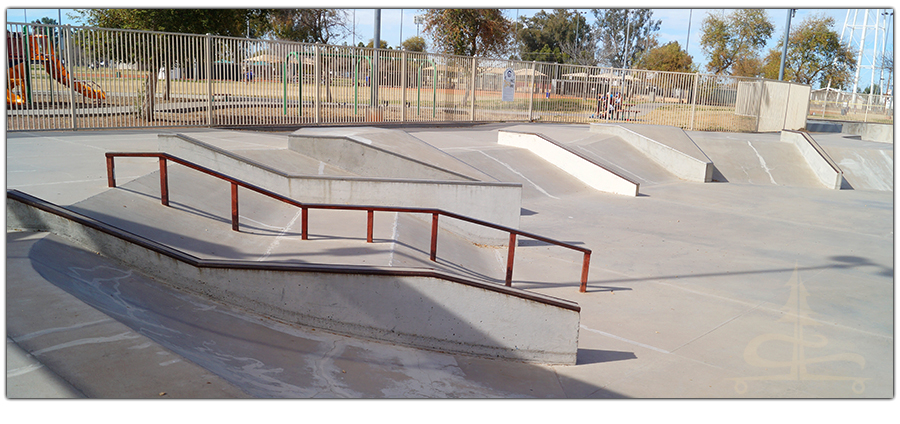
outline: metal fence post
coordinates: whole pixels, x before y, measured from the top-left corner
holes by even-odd
[[[531,70],[531,83],[529,84],[530,88],[529,98],[528,113],[528,121],[533,121],[533,98],[535,83],[535,73],[536,61],[533,60]]]
[[[476,57],[472,57],[472,65],[471,88],[471,98],[472,102],[471,104],[470,115],[471,121],[475,121],[476,99],[476,86],[477,59]]]
[[[692,131],[694,130],[695,112],[697,103],[699,83],[699,73],[694,74],[694,80],[692,96],[692,106],[691,111],[690,130]]]
[[[408,57],[407,51],[403,50],[401,54],[401,114],[400,118],[401,122],[405,122],[407,109],[406,107],[407,103],[408,67],[407,61]]]
[[[208,32],[206,35],[206,48],[207,52],[206,57],[207,67],[206,65],[207,109],[207,124],[210,128],[214,125],[213,118],[213,106],[214,96],[212,86],[212,74],[213,76],[212,68],[213,64],[212,41],[212,36]]]
[[[72,49],[66,49],[66,66],[68,66],[68,71],[70,102],[71,130],[77,130],[77,124],[75,106],[75,83],[74,74],[75,68],[72,56]],[[67,46],[71,46],[71,33],[67,24],[65,37]],[[30,68],[30,59],[26,61],[26,62]]]
[[[322,74],[321,66],[320,62],[321,58],[320,50],[320,46],[315,44],[314,67],[314,76],[315,80],[314,85],[314,111],[315,109],[314,117],[316,125],[321,123],[321,108],[320,97]]]

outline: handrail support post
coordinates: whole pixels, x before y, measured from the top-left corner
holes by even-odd
[[[507,267],[505,283],[507,287],[512,287],[512,279],[515,249],[517,243],[516,238],[516,233],[510,232],[509,243],[509,247],[507,261]]]
[[[159,157],[160,181],[160,187],[161,203],[165,206],[169,206],[168,180],[167,175],[167,160],[163,157]]]
[[[114,157],[108,155],[106,158],[107,169],[108,185],[109,188],[116,188],[115,176],[114,169],[115,168],[114,161]]]
[[[439,213],[433,213],[432,220],[431,248],[430,253],[430,261],[436,261],[437,235],[438,237],[438,221]]]
[[[581,280],[581,284],[579,290],[582,293],[586,293],[587,287],[587,281],[590,263],[591,252],[585,252],[584,255],[582,271]]]
[[[373,232],[374,212],[370,208],[367,212],[367,243],[373,243]]]
[[[301,210],[301,240],[308,240],[308,208],[304,207]]]
[[[238,184],[233,182],[231,184],[231,191],[232,229],[235,231],[239,231],[239,223],[238,200]]]

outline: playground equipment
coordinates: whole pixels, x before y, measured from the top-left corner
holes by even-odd
[[[23,106],[29,103],[32,98],[31,87],[31,63],[36,62],[43,64],[46,71],[53,79],[66,86],[70,86],[85,97],[100,101],[105,100],[106,94],[94,81],[84,81],[76,80],[68,71],[64,65],[56,56],[47,36],[41,35],[28,34],[26,29],[23,33],[7,31],[8,70],[7,83],[7,107]],[[18,87],[22,87],[21,96],[13,91]]]
[[[298,96],[300,99],[300,112],[302,115],[302,94],[303,68],[301,55],[315,57],[315,53],[309,52],[298,52],[295,51],[287,53],[283,66],[282,79],[284,95],[283,100],[283,113],[287,116],[288,98],[288,65],[289,59],[293,56],[299,65],[298,88]],[[353,60],[353,77],[354,87],[353,108],[354,114],[358,114],[359,95],[358,93],[360,84],[359,73],[359,62],[364,59],[369,63],[369,69],[374,69],[373,64],[372,57],[367,55],[351,54],[332,54],[326,53],[321,56],[331,57],[350,58]],[[405,59],[414,62],[418,64],[418,73],[417,96],[416,105],[417,113],[421,114],[421,93],[423,85],[423,66],[426,64],[431,64],[433,69],[433,81],[437,81],[437,74],[435,62],[430,59],[415,59]],[[432,84],[432,116],[436,115],[436,84]],[[382,57],[381,60],[402,60],[404,59],[392,57]],[[373,88],[370,95],[375,96],[375,91]]]

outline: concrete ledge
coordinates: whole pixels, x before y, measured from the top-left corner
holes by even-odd
[[[859,135],[863,140],[893,144],[894,140],[893,136],[894,130],[893,125],[889,124],[852,122],[843,122],[841,133],[848,134]]]
[[[548,364],[575,364],[581,308],[573,302],[494,284],[466,280],[431,270],[349,266],[304,265],[273,262],[203,260],[83,216],[15,190],[7,192],[7,230],[48,231],[71,239],[88,249],[123,262],[141,272],[168,284],[277,319],[350,335],[435,350]]]
[[[799,131],[787,130],[781,131],[781,141],[790,142],[797,146],[798,149],[811,169],[817,177],[826,187],[839,190],[841,187],[843,179],[843,173],[839,166],[830,158],[824,150],[808,133]]]
[[[659,135],[651,137],[640,133],[634,129],[615,124],[600,124],[592,123],[589,131],[602,133],[619,137],[634,147],[664,168],[679,178],[689,181],[702,182],[711,182],[714,168],[712,161],[703,153],[683,130],[679,128],[666,126],[644,126],[653,128],[651,132],[658,134],[666,133],[666,135],[683,144],[691,146],[695,152],[687,152],[674,147],[660,139]]]
[[[406,156],[398,154],[374,145],[361,136],[347,136],[320,134],[312,135],[295,134],[288,135],[288,149],[322,161],[326,163],[362,176],[380,178],[409,178],[439,180],[478,181],[475,178]]]
[[[391,206],[435,208],[513,228],[519,228],[522,184],[518,183],[486,182],[466,180],[434,180],[289,174],[181,134],[159,134],[159,150],[262,187],[300,202],[355,205]],[[508,242],[508,235],[481,226],[454,220],[446,220],[441,226],[473,242],[490,245],[503,245]]]
[[[610,193],[632,196],[638,196],[639,184],[630,180],[573,151],[565,146],[539,134],[502,131],[498,131],[498,144],[512,146],[526,149],[577,178],[597,190]]]

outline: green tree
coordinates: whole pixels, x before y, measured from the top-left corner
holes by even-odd
[[[426,52],[426,42],[424,38],[418,36],[414,36],[409,38],[402,42],[402,47],[404,50],[418,52]]]
[[[764,47],[774,31],[774,26],[770,21],[765,11],[761,9],[738,9],[727,15],[721,12],[709,14],[705,19],[702,26],[701,47],[710,60],[706,66],[707,70],[716,74],[734,74],[736,64],[741,60],[745,60],[744,66],[739,67],[739,72],[745,73],[754,69],[752,63],[746,62],[758,57],[759,50]]]
[[[598,55],[601,63],[607,66],[619,68],[624,68],[637,62],[641,54],[649,49],[652,43],[653,34],[659,30],[661,20],[652,20],[652,9],[595,9],[593,12],[596,19],[596,37],[600,43]]]
[[[791,30],[785,63],[784,80],[813,85],[818,83],[820,87],[829,86],[841,89],[848,88],[857,65],[854,53],[848,44],[840,42],[840,36],[832,29],[835,19],[822,15],[813,15],[806,18]],[[782,37],[777,46],[769,51],[765,61],[764,72],[766,78],[777,79],[779,74],[784,41]]]
[[[591,52],[593,48],[585,50],[586,41],[590,38],[591,28],[584,16],[565,9],[554,9],[552,13],[548,13],[542,10],[531,17],[520,17],[517,38],[521,53],[521,60],[563,63],[574,63],[583,51]]]
[[[424,31],[431,35],[437,49],[445,53],[468,56],[486,56],[490,55],[501,56],[508,48],[508,41],[513,31],[513,23],[504,17],[500,9],[426,9],[424,16]]]
[[[76,9],[77,19],[89,25],[98,27],[199,34],[242,37],[246,36],[249,28],[251,37],[263,35],[269,29],[267,17],[269,11],[264,9]]]
[[[379,48],[382,49],[387,49],[389,48],[388,43],[384,40],[379,40]],[[369,39],[369,42],[364,46],[367,48],[373,48],[374,44],[374,39]]]
[[[268,11],[264,9],[77,9],[75,18],[91,26],[152,31],[243,37],[248,35],[261,36],[269,30],[268,21]],[[83,49],[101,52],[117,49],[126,52],[126,56],[122,58],[130,61],[146,72],[143,96],[138,106],[142,116],[149,121],[155,120],[154,106],[157,87],[157,70],[162,67],[169,68],[175,63],[168,63],[172,56],[166,53],[163,42],[167,35],[161,34],[149,34],[123,43],[120,38],[98,39],[87,37]],[[168,98],[170,91],[170,73],[166,72],[164,97]],[[197,62],[200,68],[205,67],[205,60]],[[187,62],[194,58],[181,58]],[[238,50],[237,55],[244,54]],[[235,61],[241,61],[239,57]]]
[[[271,30],[270,34],[278,39],[311,43],[328,44],[347,35],[350,31],[349,14],[346,10],[338,9],[270,9],[265,11]]]
[[[45,16],[46,17],[43,17],[39,20],[35,20],[31,23],[35,24],[54,25],[58,24],[56,20]]]
[[[639,61],[636,65],[641,69],[676,72],[695,72],[695,67],[692,58],[686,51],[682,49],[677,41],[673,41],[661,46],[650,49],[646,54],[642,55]]]

